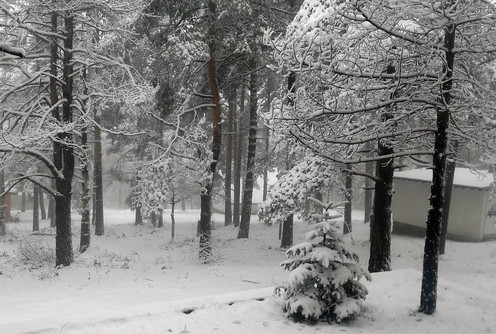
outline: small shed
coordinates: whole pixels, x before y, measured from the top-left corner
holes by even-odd
[[[496,217],[488,213],[494,209],[496,202],[490,197],[491,185],[494,180],[493,175],[486,171],[473,171],[467,168],[456,168],[454,178],[454,185],[452,193],[448,226],[448,238],[463,241],[479,241],[496,238]],[[429,206],[430,188],[432,177],[432,169],[416,169],[412,170],[402,171],[394,173],[394,193],[392,202],[393,218],[393,233],[404,234],[425,235],[425,228]]]

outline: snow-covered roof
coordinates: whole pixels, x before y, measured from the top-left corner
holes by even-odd
[[[455,186],[475,188],[488,188],[494,180],[493,175],[487,171],[483,170],[478,170],[476,171],[465,168],[458,167],[455,169],[454,184]],[[415,181],[432,182],[432,169],[423,169],[416,169],[403,171],[399,171],[394,173],[394,177],[397,178],[406,179]]]

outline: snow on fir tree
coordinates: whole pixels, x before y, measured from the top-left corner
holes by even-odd
[[[280,287],[276,290],[284,299],[284,311],[296,321],[305,321],[313,323],[318,321],[339,322],[350,319],[360,313],[362,302],[366,297],[368,290],[359,280],[363,277],[370,281],[371,277],[368,271],[358,263],[359,259],[358,255],[345,244],[336,221],[331,220],[342,216],[338,214],[330,214],[327,209],[323,215],[317,214],[322,221],[316,224],[314,229],[306,234],[306,241],[290,248],[286,252],[289,259],[283,262],[281,266],[290,271],[286,286]],[[332,209],[332,204],[326,206]]]
[[[260,205],[258,213],[259,219],[263,222],[268,225],[280,224],[286,219],[288,215],[304,211],[306,199],[317,191],[324,188],[335,187],[341,187],[341,172],[339,168],[328,160],[312,154],[304,157],[301,161],[292,168],[283,174],[279,175],[276,183],[270,187],[267,199]]]

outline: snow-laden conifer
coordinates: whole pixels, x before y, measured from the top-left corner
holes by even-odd
[[[286,286],[278,288],[277,292],[284,297],[284,309],[295,321],[303,321],[314,322],[321,320],[332,322],[338,322],[349,319],[360,313],[362,302],[369,291],[359,280],[363,277],[370,281],[371,277],[368,271],[358,263],[359,259],[358,255],[345,244],[336,222],[332,220],[341,216],[337,214],[331,214],[326,210],[324,215],[317,214],[323,220],[315,225],[314,229],[306,234],[306,241],[288,249],[286,253],[289,258],[280,265],[290,272]]]

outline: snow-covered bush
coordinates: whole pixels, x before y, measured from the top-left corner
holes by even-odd
[[[339,322],[353,317],[361,311],[361,304],[368,292],[366,287],[358,281],[364,276],[368,280],[372,280],[369,272],[358,264],[358,255],[345,244],[336,222],[329,220],[337,216],[329,216],[326,211],[323,221],[316,224],[314,229],[306,234],[306,242],[294,246],[287,250],[286,254],[290,258],[281,264],[285,269],[290,271],[286,286],[278,288],[277,292],[284,297],[284,309],[295,321],[303,321],[314,322],[321,320],[332,322]]]

